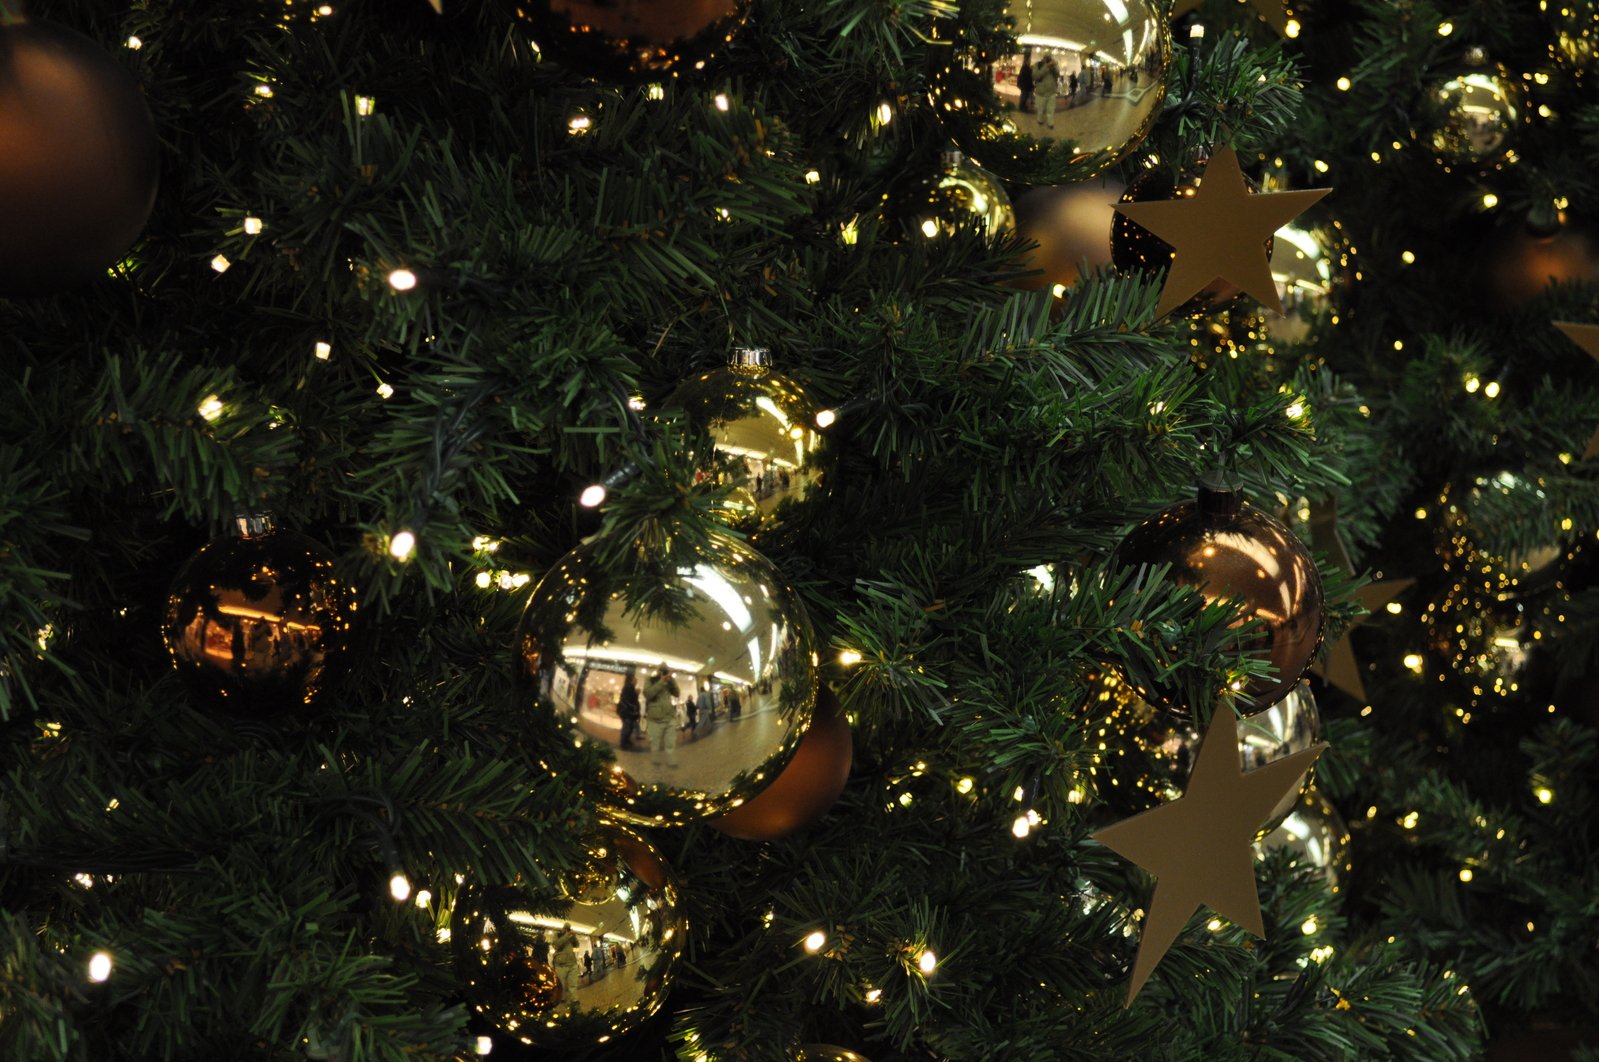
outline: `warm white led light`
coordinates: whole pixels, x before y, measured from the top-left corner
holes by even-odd
[[[403,562],[409,560],[413,554],[416,546],[416,536],[409,530],[401,530],[393,535],[390,541],[388,552],[396,559]]]
[[[604,502],[607,496],[607,489],[602,484],[592,484],[583,490],[579,498],[579,504],[586,508],[595,508]]]
[[[414,273],[407,269],[398,269],[390,272],[386,280],[395,291],[409,291],[417,287],[418,279]]]
[[[389,880],[389,891],[392,898],[397,902],[403,903],[411,896],[411,884],[406,876],[400,872],[395,872]],[[391,553],[394,546],[391,542]]]
[[[104,951],[97,951],[91,957],[88,964],[88,979],[92,982],[101,983],[107,980],[111,974],[113,967],[113,961],[111,955]]]

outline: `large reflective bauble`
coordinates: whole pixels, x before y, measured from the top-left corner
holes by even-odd
[[[1354,252],[1337,221],[1323,217],[1318,221],[1314,215],[1308,222],[1303,218],[1288,223],[1276,231],[1269,266],[1285,311],[1282,318],[1268,312],[1261,318],[1261,326],[1271,340],[1282,343],[1297,343],[1309,341],[1337,322],[1355,270],[1350,259]]]
[[[159,143],[140,85],[122,62],[92,40],[67,28],[42,20],[0,21],[0,298],[69,288],[103,276],[132,245],[153,209],[160,171]]]
[[[272,716],[312,702],[329,682],[346,646],[356,603],[350,589],[334,575],[332,554],[317,542],[296,532],[274,530],[268,515],[240,519],[238,536],[214,540],[195,554],[177,571],[167,597],[162,633],[176,669],[196,699],[208,708],[248,717]]]
[[[847,782],[853,760],[853,734],[835,696],[824,684],[819,690],[811,723],[791,761],[759,794],[723,815],[709,820],[707,824],[718,831],[742,840],[765,841],[780,838],[807,826],[824,816],[841,794]]]
[[[847,1049],[827,1044],[807,1044],[794,1049],[791,1054],[791,1062],[871,1062],[866,1057]]]
[[[1090,269],[1111,264],[1110,234],[1116,214],[1114,207],[1124,190],[1122,184],[1094,179],[1073,185],[1029,189],[1014,201],[1018,234],[1039,244],[1024,260],[1026,268],[1042,270],[1043,274],[1017,281],[1015,286],[1033,289],[1073,286],[1085,261]]]
[[[889,195],[884,214],[897,220],[903,236],[913,239],[936,239],[965,229],[993,237],[1006,235],[1015,230],[1016,223],[1011,201],[1002,184],[991,174],[958,151],[944,151],[935,173],[910,181]]]
[[[1257,858],[1272,850],[1285,849],[1291,852],[1291,865],[1312,869],[1322,877],[1330,893],[1336,894],[1340,891],[1344,878],[1352,868],[1349,862],[1349,833],[1341,817],[1329,801],[1312,786],[1306,788],[1286,818],[1272,831],[1256,843]]]
[[[458,894],[450,923],[450,941],[456,967],[471,1006],[497,1028],[529,1045],[570,1052],[606,1042],[637,1027],[659,1010],[670,986],[686,933],[676,883],[656,851],[640,838],[619,829],[603,831],[590,846],[590,863],[566,895],[542,898],[525,888],[465,885]]]
[[[1435,79],[1425,87],[1418,118],[1417,140],[1447,169],[1482,171],[1500,168],[1514,157],[1517,129],[1528,121],[1523,89],[1506,68],[1493,64],[1454,70]]]
[[[740,348],[728,367],[705,373],[684,383],[667,399],[666,406],[684,409],[694,427],[709,433],[715,453],[704,474],[726,478],[735,485],[727,500],[727,522],[746,532],[756,531],[781,518],[785,507],[802,502],[821,491],[822,470],[820,460],[823,438],[816,426],[817,407],[800,385],[771,369],[766,351],[756,348]]]
[[[1321,719],[1308,680],[1302,680],[1290,693],[1271,707],[1239,719],[1238,727],[1242,769],[1248,772],[1314,747],[1322,741]],[[1298,788],[1286,794],[1262,825],[1262,832],[1273,830],[1289,815],[1299,800],[1301,790],[1312,784],[1314,765],[1305,772]]]
[[[798,597],[781,582],[769,562],[732,537],[715,536],[704,550],[649,566],[653,573],[624,583],[595,563],[593,542],[569,553],[538,583],[525,611],[519,642],[519,670],[535,686],[540,704],[570,722],[584,738],[614,754],[608,814],[641,825],[661,825],[711,817],[733,809],[758,794],[788,764],[810,722],[818,683],[811,628]]]
[[[1320,577],[1310,553],[1283,523],[1243,499],[1240,491],[1201,489],[1198,499],[1183,501],[1136,526],[1114,553],[1114,561],[1121,567],[1171,565],[1168,580],[1196,587],[1208,600],[1232,599],[1240,604],[1244,619],[1258,620],[1256,631],[1243,645],[1244,650],[1272,665],[1268,676],[1249,680],[1239,692],[1255,707],[1274,705],[1298,684],[1318,648],[1322,633],[1323,603]],[[1178,707],[1170,690],[1155,693],[1173,707]]]
[[[1002,54],[988,54],[974,42],[956,37],[951,65],[935,75],[931,88],[938,115],[962,149],[1004,180],[1045,186],[1081,181],[1101,173],[1140,144],[1163,106],[1171,49],[1167,23],[1156,0],[1011,0],[1005,13],[1014,33],[1014,46]]]
[[[748,3],[741,0],[530,0],[517,8],[517,14],[531,24],[539,51],[578,71],[615,82],[661,76],[701,68],[717,49],[729,42],[747,13]]]

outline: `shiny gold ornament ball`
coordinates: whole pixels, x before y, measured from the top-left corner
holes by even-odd
[[[791,1053],[791,1062],[871,1062],[866,1057],[848,1049],[826,1044],[807,1044],[794,1049]]]
[[[821,495],[823,479],[823,437],[816,427],[817,406],[800,384],[772,369],[769,354],[762,348],[739,348],[726,366],[684,382],[666,401],[666,407],[685,410],[692,425],[710,436],[715,456],[705,462],[702,474],[734,485],[722,511],[727,523],[748,534],[772,527],[794,506]]]
[[[268,717],[311,704],[327,687],[346,649],[356,603],[350,588],[334,575],[332,554],[314,540],[295,532],[275,530],[269,515],[240,518],[237,535],[213,541],[190,558],[177,572],[167,596],[162,633],[174,665],[196,700],[205,707],[238,716]]]
[[[1039,275],[1016,281],[1016,286],[1033,290],[1074,285],[1085,262],[1091,270],[1111,264],[1111,229],[1117,215],[1114,208],[1125,189],[1120,183],[1091,179],[1078,184],[1030,189],[1015,199],[1018,234],[1038,244],[1025,260],[1025,267],[1043,271]]]
[[[704,547],[644,560],[644,576],[623,583],[594,560],[595,542],[568,553],[539,583],[523,613],[517,667],[540,707],[571,723],[580,738],[612,754],[607,815],[638,825],[670,825],[717,816],[751,800],[773,781],[791,760],[811,720],[818,682],[810,623],[796,594],[781,582],[771,564],[740,541],[719,534]]]
[[[848,780],[853,758],[853,734],[834,694],[823,684],[819,689],[812,721],[789,764],[756,796],[723,815],[709,820],[707,824],[720,832],[742,840],[759,841],[774,840],[800,830],[823,817],[840,796]]]
[[[1314,747],[1322,741],[1323,730],[1320,715],[1308,680],[1303,680],[1280,701],[1266,709],[1241,718],[1238,723],[1242,769],[1248,772]],[[1286,819],[1299,800],[1300,790],[1293,790],[1284,796],[1261,827],[1263,833],[1274,829]],[[1306,772],[1301,787],[1308,787],[1313,783],[1314,769],[1313,765]]]
[[[1312,341],[1337,324],[1345,308],[1356,271],[1355,252],[1338,221],[1323,214],[1297,219],[1276,230],[1269,265],[1283,304],[1284,315],[1262,314],[1258,327],[1270,340],[1281,343],[1300,343]]]
[[[965,230],[992,237],[1006,236],[1015,230],[1016,222],[1011,200],[1002,183],[980,166],[956,150],[942,152],[936,171],[891,194],[884,212],[892,219],[897,219],[902,235],[910,239],[937,239]]]
[[[1168,24],[1157,0],[1124,0],[1112,6],[1096,0],[1011,0],[1003,15],[1015,31],[1015,48],[1002,54],[987,54],[973,42],[954,39],[952,61],[932,78],[932,95],[939,118],[960,147],[1005,181],[1053,186],[1088,179],[1104,171],[1140,144],[1163,106],[1171,52]]]
[[[1277,827],[1256,843],[1257,858],[1263,858],[1266,853],[1281,849],[1291,853],[1291,865],[1312,870],[1323,880],[1329,893],[1337,895],[1352,868],[1349,859],[1350,836],[1343,820],[1331,803],[1313,786],[1308,786],[1290,812]]]
[[[1198,498],[1184,501],[1140,523],[1115,551],[1114,562],[1121,567],[1171,565],[1167,578],[1181,585],[1194,586],[1209,600],[1232,599],[1241,602],[1245,617],[1259,620],[1259,630],[1242,648],[1272,665],[1269,676],[1248,681],[1239,692],[1256,708],[1275,704],[1294,689],[1312,660],[1322,635],[1323,601],[1320,577],[1309,551],[1282,522],[1244,500],[1240,491],[1200,488]],[[1171,707],[1180,707],[1173,692],[1165,689],[1154,694]]]
[[[532,26],[538,51],[573,69],[600,78],[618,81],[677,74],[702,68],[715,52],[730,41],[748,13],[748,0],[534,0],[517,8],[518,15]]]
[[[1501,168],[1513,158],[1520,128],[1529,120],[1523,88],[1504,66],[1485,62],[1477,65],[1466,64],[1432,79],[1424,88],[1415,137],[1443,168],[1480,172]]]
[[[470,1005],[500,1030],[531,1046],[577,1052],[635,1029],[660,1009],[673,978],[687,932],[675,881],[657,852],[639,837],[613,827],[591,841],[589,875],[603,878],[603,888],[588,887],[582,894],[541,900],[525,888],[465,885],[457,897],[449,928],[452,953]],[[582,962],[585,952],[595,956],[585,977]],[[606,949],[605,963],[598,962],[597,950]]]
[[[1553,34],[1549,47],[1549,55],[1580,84],[1584,83],[1599,55],[1599,4],[1591,0],[1558,0],[1558,2],[1540,5],[1540,9],[1550,21]]]
[[[121,63],[90,38],[52,23],[24,18],[9,25],[0,24],[0,298],[47,292],[82,284],[104,274],[130,248],[152,211],[159,177],[158,140],[139,84]]]
[[[1175,248],[1123,213],[1117,212],[1113,221],[1110,240],[1112,261],[1118,271],[1125,274],[1140,273],[1151,275],[1170,269],[1176,255]],[[1176,177],[1163,166],[1154,166],[1146,169],[1133,179],[1120,199],[1124,204],[1195,198],[1203,177],[1190,172]],[[1242,289],[1219,277],[1172,312],[1178,317],[1217,313],[1235,305],[1243,295]],[[1268,237],[1264,244],[1268,260],[1275,253],[1275,237]]]

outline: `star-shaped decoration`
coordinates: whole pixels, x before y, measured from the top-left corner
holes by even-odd
[[[1360,665],[1353,652],[1351,633],[1361,620],[1356,620],[1328,650],[1324,661],[1318,660],[1310,669],[1329,684],[1342,689],[1364,704],[1367,698]],[[1337,500],[1330,497],[1312,504],[1310,526],[1313,545],[1350,574],[1355,574],[1354,566],[1337,530]],[[1407,578],[1368,584],[1355,591],[1356,598],[1367,614],[1375,614],[1416,583],[1414,578]]]
[[[1096,832],[1092,838],[1150,872],[1157,880],[1148,908],[1125,1002],[1128,1007],[1196,909],[1202,904],[1260,938],[1264,933],[1254,866],[1252,838],[1284,796],[1300,785],[1304,774],[1327,746],[1325,742],[1250,772],[1243,773],[1235,714],[1224,704],[1213,715],[1194,762],[1186,792],[1181,798]]]
[[[442,15],[443,11],[443,0],[427,0],[427,1],[436,14]]]
[[[1599,325],[1564,322],[1552,322],[1558,329],[1595,359],[1599,361]],[[1583,461],[1590,460],[1599,455],[1599,428],[1594,432],[1582,456]]]
[[[1117,204],[1116,209],[1174,248],[1175,253],[1155,316],[1164,316],[1218,279],[1227,281],[1281,315],[1282,308],[1265,249],[1266,239],[1332,190],[1328,189],[1252,194],[1246,184],[1234,149],[1220,148],[1209,162],[1193,196],[1163,201]]]
[[[1291,19],[1284,0],[1247,0],[1265,22],[1280,35],[1287,36]],[[1178,0],[1170,17],[1175,19],[1199,7],[1203,0]]]

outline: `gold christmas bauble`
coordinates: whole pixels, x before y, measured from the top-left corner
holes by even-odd
[[[1549,55],[1581,85],[1591,71],[1599,54],[1599,4],[1591,0],[1559,0],[1555,3],[1541,4],[1540,9],[1552,23],[1553,37],[1549,45]]]
[[[658,853],[638,836],[613,827],[591,842],[588,875],[603,879],[603,887],[589,886],[580,894],[542,898],[525,887],[466,884],[458,894],[450,921],[450,947],[470,1005],[500,1030],[527,1044],[551,1050],[575,1051],[611,1040],[637,1027],[660,1009],[673,978],[688,928],[679,907],[677,885]]]
[[[1242,769],[1248,772],[1309,749],[1322,740],[1321,718],[1308,680],[1303,680],[1283,699],[1267,709],[1241,718],[1238,723]],[[1299,790],[1294,790],[1284,796],[1261,827],[1263,833],[1276,828],[1292,811],[1300,796]],[[1313,765],[1303,776],[1301,788],[1312,785]]]
[[[807,1044],[795,1048],[791,1054],[791,1062],[871,1062],[866,1057],[848,1049],[826,1044]]]
[[[912,181],[904,188],[886,197],[885,214],[896,220],[907,238],[936,239],[963,230],[972,230],[991,237],[1007,235],[1015,230],[1016,220],[1010,199],[1003,186],[995,177],[958,151],[950,150],[942,152],[938,169],[927,177]]]
[[[1485,63],[1460,67],[1431,80],[1425,87],[1415,137],[1444,169],[1462,169],[1479,172],[1500,168],[1514,157],[1518,128],[1527,122],[1527,110],[1522,87],[1503,65]]]
[[[1270,707],[1289,694],[1298,684],[1318,648],[1322,636],[1323,601],[1320,577],[1309,551],[1282,522],[1246,501],[1239,490],[1201,488],[1197,499],[1186,500],[1147,519],[1132,530],[1114,554],[1114,563],[1123,568],[1170,566],[1167,580],[1196,588],[1209,600],[1233,599],[1242,605],[1245,620],[1257,619],[1257,631],[1242,648],[1272,665],[1267,675],[1249,680],[1238,690],[1250,705]],[[1182,707],[1174,690],[1160,690],[1156,694],[1171,707]]]
[[[1276,828],[1256,843],[1257,859],[1272,851],[1285,848],[1291,855],[1291,865],[1312,869],[1320,875],[1331,894],[1338,894],[1345,878],[1352,869],[1349,859],[1350,838],[1343,820],[1331,803],[1313,786],[1306,789],[1288,815]]]
[[[1017,230],[1021,236],[1039,244],[1024,260],[1025,267],[1043,271],[1040,275],[1017,281],[1017,286],[1033,290],[1057,287],[1071,287],[1077,280],[1084,262],[1091,270],[1111,264],[1110,234],[1116,215],[1114,207],[1126,188],[1119,183],[1093,179],[1072,185],[1029,189],[1015,200]]]
[[[1162,272],[1170,268],[1176,253],[1174,248],[1123,213],[1116,212],[1111,229],[1111,256],[1116,269],[1123,273],[1139,272],[1148,275]],[[1185,173],[1177,178],[1165,166],[1157,165],[1144,169],[1129,185],[1120,200],[1124,204],[1195,198],[1203,178],[1203,174]],[[1173,311],[1176,317],[1218,313],[1234,305],[1243,295],[1242,290],[1228,281],[1218,278]],[[1268,258],[1275,254],[1275,238],[1269,236],[1264,244]]]
[[[530,0],[516,8],[518,16],[531,25],[539,51],[574,69],[596,77],[618,81],[666,75],[702,68],[717,49],[729,42],[748,12],[748,0],[537,0]]]
[[[1276,231],[1269,266],[1282,301],[1284,316],[1264,313],[1259,325],[1268,339],[1279,343],[1301,343],[1313,340],[1338,321],[1355,272],[1352,259],[1355,253],[1338,221],[1314,214],[1290,222]]]
[[[1005,181],[1052,186],[1084,180],[1104,171],[1139,145],[1163,106],[1171,51],[1168,25],[1157,0],[1120,0],[1112,6],[1098,0],[1010,0],[1004,15],[1014,34],[1014,46],[1002,53],[988,53],[965,33],[955,33],[952,62],[933,77],[932,94],[940,119],[963,150]]]
[[[716,535],[702,548],[670,543],[648,556],[634,543],[640,574],[623,581],[594,560],[599,543],[584,544],[561,559],[535,588],[522,619],[518,665],[523,678],[536,687],[539,705],[571,723],[582,739],[612,755],[607,814],[638,825],[668,825],[717,816],[750,800],[778,775],[793,756],[811,720],[818,682],[810,623],[796,594],[784,585],[769,562],[731,536]]]
[[[1502,225],[1489,237],[1481,258],[1487,275],[1488,295],[1502,309],[1520,308],[1544,293],[1555,283],[1599,283],[1599,239],[1593,231],[1565,223],[1542,232],[1522,223]]]
[[[167,594],[162,635],[175,667],[196,700],[208,708],[239,716],[262,717],[277,715],[312,703],[330,682],[345,650],[356,605],[351,589],[334,575],[332,553],[313,540],[296,532],[275,530],[270,515],[258,514],[238,519],[238,534],[210,542],[180,567]]]
[[[768,352],[759,348],[741,348],[735,352],[728,367],[700,375],[682,384],[667,400],[666,406],[685,410],[693,427],[710,435],[715,457],[704,462],[703,475],[719,478],[734,485],[726,501],[725,517],[729,524],[749,534],[770,527],[792,506],[821,494],[823,438],[816,425],[817,406],[799,384],[772,369]]]

